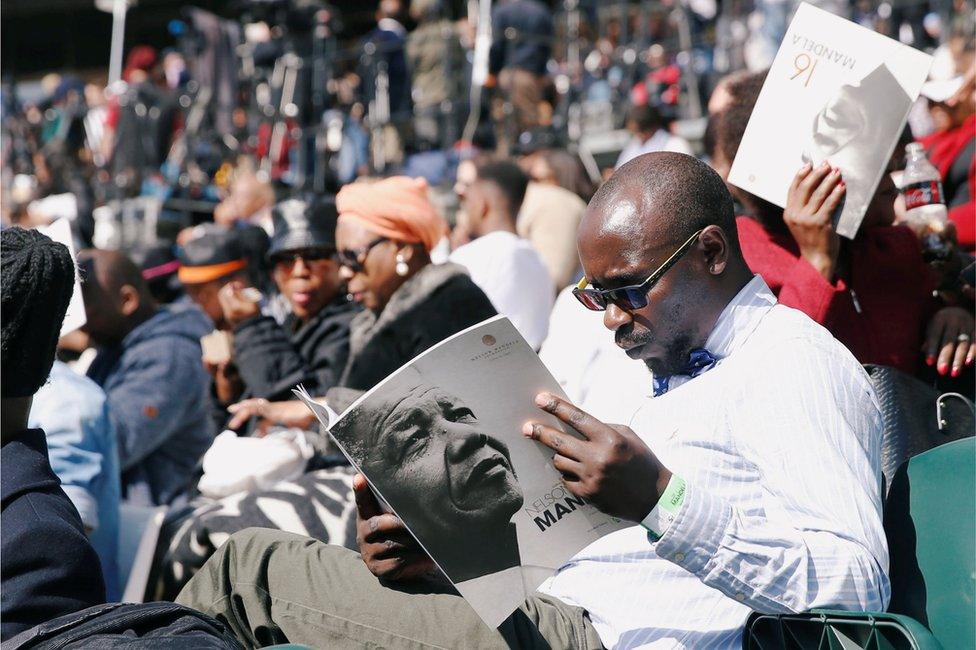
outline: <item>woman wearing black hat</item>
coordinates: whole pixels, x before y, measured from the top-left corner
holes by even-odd
[[[337,215],[334,203],[326,200],[308,201],[293,199],[278,204],[273,211],[274,232],[268,254],[275,283],[291,308],[291,313],[280,326],[272,317],[260,314],[258,303],[249,297],[242,283],[232,283],[221,290],[220,299],[225,318],[234,327],[234,357],[249,397],[269,400],[289,399],[293,388],[301,383],[314,394],[322,394],[336,384],[346,362],[349,346],[349,324],[357,309],[345,297],[335,258],[335,228]]]

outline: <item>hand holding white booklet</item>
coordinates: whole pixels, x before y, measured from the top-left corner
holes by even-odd
[[[804,162],[819,165],[826,160],[840,169],[847,188],[835,227],[839,235],[854,238],[904,127],[910,110],[927,76],[933,57],[803,2],[797,10],[767,76],[729,174],[729,182],[784,208],[790,183]]]
[[[363,396],[338,417],[303,391],[296,391],[330,433],[352,464],[365,475],[372,488],[392,509],[480,617],[491,627],[497,627],[547,578],[576,553],[600,537],[633,524],[607,516],[566,489],[551,462],[551,450],[521,435],[522,424],[533,419],[566,431],[561,422],[537,408],[533,399],[541,391],[564,395],[557,382],[508,319],[500,315],[457,334],[421,354]]]

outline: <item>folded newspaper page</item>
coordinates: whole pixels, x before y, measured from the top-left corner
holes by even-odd
[[[632,524],[607,516],[566,489],[551,462],[552,451],[520,434],[524,422],[538,419],[566,431],[561,422],[534,406],[534,396],[543,391],[564,395],[558,384],[509,320],[501,315],[459,333],[421,354],[359,399],[339,416],[301,390],[295,391],[328,430],[353,466],[363,473],[378,496],[388,504],[486,624],[496,628],[548,577],[580,550],[601,537]]]
[[[825,160],[840,168],[847,190],[834,227],[841,236],[854,238],[907,120],[908,113],[927,76],[933,57],[804,2],[797,10],[767,76],[729,174],[729,182],[784,208],[792,179],[805,162],[818,166]]]

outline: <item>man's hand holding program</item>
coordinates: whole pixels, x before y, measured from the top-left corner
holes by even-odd
[[[581,434],[581,439],[539,422],[529,422],[523,428],[523,434],[545,445],[554,451],[553,464],[560,473],[569,491],[591,503],[604,513],[634,522],[641,522],[656,504],[670,480],[671,472],[663,466],[646,444],[628,427],[603,423],[565,400],[548,393],[541,393],[536,398],[536,404]]]
[[[353,488],[357,509],[357,542],[360,554],[369,571],[380,579],[394,582],[405,582],[439,575],[436,565],[410,533],[401,519],[394,514],[383,511],[363,475],[357,473],[353,479]]]

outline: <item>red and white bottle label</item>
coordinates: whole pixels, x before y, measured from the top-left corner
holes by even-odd
[[[941,182],[937,181],[924,181],[907,185],[902,191],[905,199],[906,209],[910,210],[932,204],[943,204],[944,200]]]

